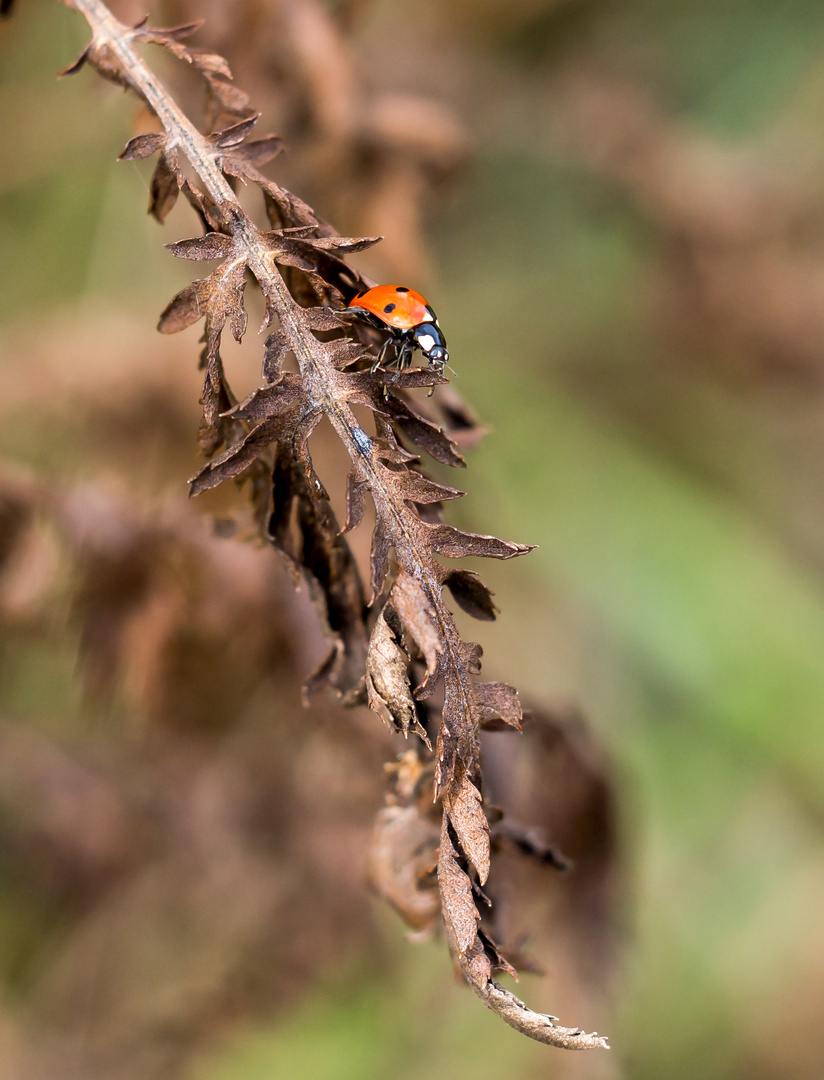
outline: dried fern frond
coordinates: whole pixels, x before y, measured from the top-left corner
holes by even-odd
[[[539,1041],[572,1049],[607,1047],[606,1038],[558,1025],[553,1017],[535,1013],[492,979],[495,971],[515,972],[481,922],[479,901],[491,870],[490,812],[484,800],[479,735],[485,725],[521,729],[522,711],[516,690],[505,683],[479,681],[481,646],[462,638],[445,598],[445,588],[460,607],[482,620],[496,617],[491,594],[476,575],[441,562],[470,556],[509,559],[529,552],[530,546],[461,530],[441,520],[442,504],[464,494],[425,475],[417,449],[454,468],[465,464],[447,426],[426,413],[409,391],[440,386],[447,380],[431,370],[394,374],[372,369],[368,343],[351,338],[352,325],[340,312],[352,295],[371,284],[346,262],[346,256],[375,244],[380,237],[339,237],[302,201],[259,171],[281,149],[278,137],[251,138],[257,119],[221,57],[182,44],[198,27],[193,23],[165,30],[121,25],[99,0],[70,0],[92,27],[92,41],[65,75],[91,65],[105,78],[136,93],[162,124],[163,132],[136,136],[120,155],[126,161],[160,154],[151,185],[150,211],[162,222],[181,192],[197,212],[205,233],[169,246],[176,257],[218,265],[175,295],[160,318],[160,332],[174,333],[204,319],[202,362],[205,372],[200,442],[211,459],[190,479],[192,495],[237,478],[247,479],[267,538],[312,584],[332,636],[332,651],[310,683],[328,683],[351,703],[365,702],[394,730],[435,744],[431,791],[440,807],[437,878],[447,939],[468,983],[487,1006],[513,1027]],[[139,44],[158,44],[197,70],[206,82],[213,114],[232,122],[205,137],[183,114],[135,50]],[[243,291],[253,280],[266,303],[262,329],[273,327],[264,344],[261,387],[238,403],[229,385],[220,353],[225,327],[239,343],[248,329]],[[350,457],[346,523],[341,529],[309,452],[310,435],[325,417]],[[367,494],[376,509],[371,558],[371,598],[368,603],[345,534],[361,522]],[[268,228],[258,227],[234,194],[237,184],[256,186],[262,193]],[[365,431],[352,408],[366,408],[374,417],[374,434]],[[472,427],[464,410],[453,402],[450,413],[457,427]],[[288,353],[296,359],[297,372],[283,367]],[[184,159],[196,176],[195,183],[182,174]]]

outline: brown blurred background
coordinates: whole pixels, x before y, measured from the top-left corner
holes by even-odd
[[[462,394],[491,429],[459,481],[470,494],[448,512],[453,523],[539,545],[524,561],[482,568],[503,614],[471,631],[485,646],[485,670],[546,710],[500,766],[493,736],[493,782],[577,859],[573,874],[512,870],[512,929],[547,972],[519,983],[529,1003],[611,1035],[612,1053],[573,1056],[531,1044],[504,1027],[453,979],[443,941],[408,944],[398,918],[368,895],[365,867],[372,821],[383,800],[382,764],[399,750],[373,715],[318,698],[304,711],[299,686],[325,652],[314,609],[271,553],[255,545],[241,494],[227,489],[189,505],[184,480],[197,468],[197,334],[160,338],[156,317],[188,273],[162,246],[197,231],[192,212],[180,206],[162,228],[144,216],[149,164],[115,164],[117,151],[148,122],[133,102],[88,71],[58,84],[53,77],[87,42],[82,18],[57,4],[25,3],[0,28],[0,352],[4,405],[0,444],[0,1075],[16,1080],[176,1077],[205,1080],[540,1077],[813,1080],[824,1072],[824,222],[824,7],[811,1],[426,0],[414,6],[366,0],[181,0],[152,7],[154,25],[206,18],[195,43],[225,53],[266,129],[284,134],[290,149],[268,169],[344,233],[386,235],[359,265],[373,277],[421,288],[439,312]],[[258,384],[259,339],[224,351],[233,386],[241,396]],[[203,98],[189,74],[158,50],[146,52],[196,116]],[[313,452],[341,508],[341,458],[321,428]],[[587,782],[564,792],[564,753]],[[120,2],[115,14],[137,21],[145,7]],[[617,820],[606,775],[617,777]],[[362,559],[366,528],[352,537]]]

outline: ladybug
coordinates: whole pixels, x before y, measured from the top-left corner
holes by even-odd
[[[379,329],[388,331],[390,335],[382,346],[373,370],[383,363],[390,347],[394,347],[398,369],[402,371],[411,365],[413,351],[418,347],[427,359],[431,369],[441,375],[449,359],[445,339],[438,325],[438,320],[432,308],[421,294],[404,286],[380,285],[358,294],[349,302],[347,310]]]

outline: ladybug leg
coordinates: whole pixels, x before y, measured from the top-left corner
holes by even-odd
[[[408,343],[403,339],[399,345],[396,339],[395,345],[396,349],[396,354],[393,362],[396,366],[396,370],[391,380],[392,384],[396,382],[400,374],[404,369],[406,361],[407,349]]]
[[[409,339],[404,339],[400,348],[398,355],[398,369],[399,373],[409,368],[412,362],[413,346]]]
[[[380,367],[383,365],[390,347],[393,345],[393,338],[389,337],[384,342],[377,357],[372,366],[371,371],[373,373]]]

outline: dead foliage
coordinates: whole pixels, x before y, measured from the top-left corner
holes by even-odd
[[[469,985],[504,1021],[538,1041],[573,1049],[608,1046],[604,1038],[557,1025],[555,1018],[534,1012],[494,980],[495,973],[515,971],[492,935],[487,889],[494,843],[507,843],[550,866],[564,863],[543,843],[509,825],[486,797],[481,762],[482,730],[521,729],[523,716],[517,691],[506,683],[480,680],[482,647],[460,635],[444,591],[469,614],[486,621],[497,614],[490,592],[475,573],[442,562],[472,556],[506,560],[529,552],[530,546],[456,528],[442,520],[443,504],[464,494],[427,476],[420,453],[450,467],[464,467],[460,449],[476,436],[473,418],[453,394],[433,406],[423,403],[414,391],[441,387],[446,379],[432,371],[374,372],[368,336],[361,340],[342,310],[354,293],[371,284],[345,258],[378,242],[379,236],[340,237],[308,205],[260,171],[282,146],[277,136],[254,137],[257,118],[221,56],[185,45],[198,23],[163,29],[120,24],[98,0],[71,0],[92,27],[93,40],[64,75],[90,65],[103,77],[136,93],[164,128],[132,138],[120,156],[128,160],[159,155],[151,184],[150,212],[163,222],[181,192],[198,215],[204,233],[168,246],[176,257],[216,265],[173,298],[160,317],[159,331],[172,334],[203,320],[201,363],[204,373],[200,443],[208,459],[190,480],[192,496],[231,480],[247,487],[264,537],[308,584],[327,628],[332,648],[306,689],[329,685],[349,704],[368,704],[393,731],[419,738],[421,746],[393,767],[394,795],[378,828],[373,876],[380,889],[415,927],[427,928],[440,908],[450,947]],[[243,292],[251,284],[264,296],[266,337],[260,387],[240,402],[229,385],[220,350],[225,329],[239,342],[248,328]],[[216,130],[204,137],[183,114],[135,50],[144,43],[160,46],[196,70],[204,80]],[[321,420],[327,420],[350,457],[346,522],[341,528],[311,457],[310,438]],[[121,623],[107,609],[108,597],[123,590],[100,588],[107,575],[95,572],[81,607],[97,615],[87,624],[100,683],[114,662]],[[367,494],[375,510],[368,599],[345,536],[362,521]],[[149,542],[133,552],[134,606],[141,609],[156,572]],[[252,185],[262,195],[268,227],[259,228],[235,197],[237,185]],[[352,408],[365,409],[373,420],[367,432]],[[438,807],[423,809],[423,789]]]

